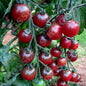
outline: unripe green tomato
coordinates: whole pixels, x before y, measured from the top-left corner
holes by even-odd
[[[48,46],[51,47],[51,48],[56,46],[57,44],[57,40],[52,40],[51,44]]]

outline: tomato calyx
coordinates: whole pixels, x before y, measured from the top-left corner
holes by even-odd
[[[25,29],[24,32],[28,34],[31,34],[31,30],[27,29]]]
[[[43,15],[47,12],[43,9],[43,10],[40,11],[40,14]]]
[[[27,67],[28,69],[32,70],[33,68],[32,64],[28,64]]]
[[[24,48],[24,49],[26,53],[30,53],[31,51],[32,50],[28,48]]]

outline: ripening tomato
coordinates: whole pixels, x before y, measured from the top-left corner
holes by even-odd
[[[62,71],[62,69],[58,68],[55,70],[54,71],[54,75],[58,77],[58,75],[59,77]]]
[[[57,40],[61,38],[62,34],[60,25],[56,24],[54,24],[50,26],[47,31],[47,35],[50,39],[55,40]]]
[[[65,49],[70,47],[71,45],[71,40],[67,38],[64,36],[63,36],[60,41],[60,43],[61,47]]]
[[[60,78],[64,81],[69,81],[72,77],[72,72],[69,70],[65,70],[67,71],[61,71]]]
[[[61,54],[61,50],[57,47],[53,47],[51,50],[51,55],[55,57],[59,57]]]
[[[52,79],[53,75],[53,70],[45,68],[43,68],[43,70],[41,72],[42,77],[47,80]]]
[[[78,79],[74,82],[80,82],[81,78],[81,76],[82,75],[78,74]]]
[[[19,51],[19,55],[21,59],[21,61],[25,63],[29,63],[32,62],[33,58],[34,60],[34,51],[33,50],[29,50],[28,52],[27,48],[24,48]]]
[[[27,29],[23,29],[21,30],[20,31],[18,37],[21,42],[24,43],[28,43],[32,38],[32,34],[28,32],[25,31],[29,31]]]
[[[77,35],[79,31],[79,25],[76,21],[72,20],[70,20],[65,24],[63,25],[61,29],[62,29],[63,34],[69,37],[73,37]]]
[[[43,47],[48,47],[51,43],[51,39],[49,39],[46,35],[42,34],[41,34],[37,36],[37,43]]]
[[[77,60],[78,56],[78,54],[70,51],[67,51],[67,55],[69,60],[73,62]]]
[[[42,28],[43,27],[45,27],[46,23],[49,19],[49,15],[47,13],[43,14],[42,14],[39,12],[38,12],[34,14],[33,19],[34,24]]]
[[[65,66],[67,62],[67,59],[64,57],[61,57],[57,58],[57,64],[60,66]]]
[[[30,8],[25,4],[21,4],[15,3],[17,4],[14,4],[11,10],[11,15],[14,20],[15,21],[19,23],[22,23],[28,20],[31,14]]]
[[[45,64],[51,64],[53,62],[53,58],[50,53],[49,55],[48,53],[48,55],[44,52],[43,52],[39,54],[39,60],[43,62]]]
[[[33,80],[34,79],[36,75],[36,71],[35,67],[30,68],[26,67],[24,67],[21,72],[21,74],[22,78],[28,81]]]

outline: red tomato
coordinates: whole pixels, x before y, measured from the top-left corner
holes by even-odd
[[[65,16],[66,15],[61,14],[63,15],[59,15],[56,19],[56,23],[62,26],[63,25],[66,23]]]
[[[64,81],[60,79],[57,81],[57,86],[67,86],[67,82]]]
[[[17,4],[13,5],[13,6],[11,10],[11,15],[14,20],[19,23],[22,23],[28,20],[31,14],[30,8],[25,4]]]
[[[47,35],[50,39],[55,40],[56,40],[60,39],[62,35],[61,28],[58,24],[54,24],[50,26],[47,31]]]
[[[53,56],[52,58],[51,54],[47,55],[45,54],[47,53],[43,52],[39,54],[39,60],[43,62],[45,64],[51,64],[53,61]]]
[[[63,36],[60,41],[60,43],[61,47],[65,49],[70,47],[71,45],[71,40],[67,38],[64,36]]]
[[[36,70],[34,66],[32,69],[31,69],[27,67],[26,67],[22,69],[21,74],[22,78],[28,81],[29,81],[34,79],[36,75]]]
[[[49,19],[49,15],[47,13],[43,14],[42,14],[39,12],[38,12],[34,14],[33,19],[34,24],[42,28],[43,27],[45,27],[46,23]]]
[[[22,43],[28,43],[32,38],[32,34],[28,34],[28,31],[26,34],[25,30],[27,29],[22,29],[19,33],[18,37],[19,39]]]
[[[54,46],[51,50],[51,55],[55,57],[59,57],[61,54],[61,50],[59,48],[55,47]]]
[[[34,59],[34,52],[35,51],[31,50],[29,52],[26,50],[24,50],[27,48],[23,48],[25,49],[22,49],[19,51],[19,55],[21,59],[21,61],[25,63],[29,63],[33,61],[32,60]]]
[[[43,68],[42,72],[41,73],[42,77],[47,80],[52,79],[53,75],[53,70],[49,69],[48,71],[47,68]]]
[[[58,69],[58,67],[55,71],[54,69],[54,75],[58,77],[59,76],[60,76],[62,69]]]
[[[61,79],[64,81],[69,81],[72,77],[72,72],[69,70],[65,70],[67,71],[62,71],[60,75]]]
[[[72,50],[76,50],[77,49],[79,45],[78,41],[74,41],[74,43],[72,40],[71,46],[69,48]]]
[[[68,51],[67,51],[67,55],[69,60],[73,62],[77,60],[78,56],[78,54],[74,54],[74,52]]]
[[[80,82],[81,78],[81,76],[82,75],[78,74],[78,80],[77,78],[76,82]]]
[[[65,35],[69,37],[73,37],[77,35],[79,31],[79,25],[76,21],[72,20],[69,20],[67,23],[62,26],[62,31],[64,34]]]
[[[60,66],[65,66],[67,62],[67,59],[64,57],[61,57],[57,58],[57,64]]]
[[[51,44],[51,40],[45,35],[43,34],[41,34],[37,36],[37,43],[43,47],[47,47]]]

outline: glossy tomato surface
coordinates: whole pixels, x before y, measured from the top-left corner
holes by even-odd
[[[47,35],[50,39],[55,40],[57,40],[61,38],[62,34],[60,25],[56,24],[54,24],[50,26],[47,31]]]
[[[34,14],[33,19],[34,24],[42,28],[43,27],[45,27],[46,23],[49,19],[49,15],[47,13],[43,14],[42,14],[39,12],[38,12]]]
[[[24,67],[21,72],[21,74],[22,78],[28,81],[33,80],[34,79],[36,75],[36,70],[34,66],[32,69],[31,69],[27,67]]]
[[[21,42],[24,43],[28,43],[32,38],[32,34],[29,34],[24,31],[27,29],[23,29],[21,30],[20,31],[18,37]]]
[[[58,75],[59,77],[62,71],[62,69],[58,68],[55,70],[54,71],[54,75],[58,77]]]
[[[35,51],[31,50],[28,52],[24,49],[26,48],[22,49],[19,51],[19,55],[21,59],[22,62],[24,63],[28,63],[32,62],[32,61],[34,58],[34,52]]]
[[[62,29],[63,34],[69,37],[73,37],[77,35],[79,31],[79,25],[76,21],[72,20],[70,20],[65,24],[63,25],[61,29]]]
[[[80,82],[81,78],[81,76],[82,75],[78,74],[78,80],[77,78],[76,82]]]
[[[19,23],[22,23],[28,20],[31,14],[30,8],[25,4],[16,4],[18,3],[14,4],[11,10],[11,15],[14,20],[15,21]]]

